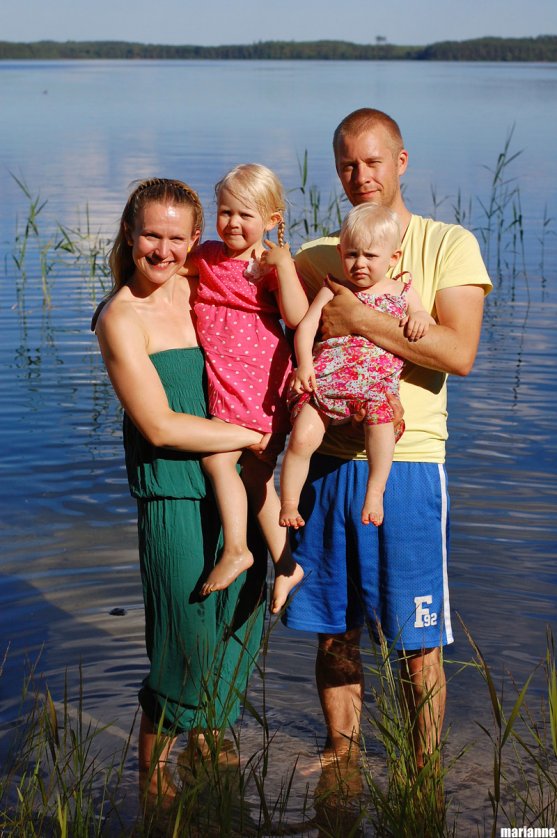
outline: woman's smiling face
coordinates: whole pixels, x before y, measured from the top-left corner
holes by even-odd
[[[189,251],[199,236],[199,232],[194,229],[194,217],[192,208],[188,206],[179,206],[168,203],[151,202],[147,204],[138,212],[133,229],[127,233],[128,243],[132,248],[132,257],[136,267],[135,278],[139,275],[156,284],[162,284],[172,277],[184,264]]]

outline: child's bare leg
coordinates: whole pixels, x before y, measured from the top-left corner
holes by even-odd
[[[255,513],[273,561],[275,577],[270,609],[272,613],[278,613],[284,605],[291,590],[302,580],[304,573],[300,565],[293,559],[290,549],[287,531],[279,525],[280,502],[275,487],[273,466],[247,453],[242,460],[242,475],[250,501],[250,506]]]
[[[213,454],[202,459],[203,468],[210,479],[213,487],[223,529],[224,547],[218,562],[212,570],[200,590],[201,595],[205,596],[214,591],[226,588],[244,571],[253,564],[253,556],[247,545],[247,498],[245,488],[236,466],[242,451]]]
[[[312,404],[306,403],[295,420],[283,461],[280,481],[281,493],[280,526],[298,528],[306,524],[298,510],[300,496],[308,475],[311,456],[320,445],[329,422]]]
[[[394,428],[392,422],[382,424],[366,424],[365,431],[366,450],[369,467],[369,475],[362,513],[362,523],[366,524],[373,523],[376,527],[381,524],[384,516],[383,505],[383,499],[386,483],[391,469],[395,444]]]

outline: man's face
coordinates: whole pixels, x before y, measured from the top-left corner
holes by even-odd
[[[380,124],[357,135],[349,135],[341,138],[336,151],[336,169],[348,199],[354,206],[368,202],[376,203],[396,210],[401,199],[400,190],[400,177],[406,169],[408,153],[404,150],[397,151],[387,130]]]

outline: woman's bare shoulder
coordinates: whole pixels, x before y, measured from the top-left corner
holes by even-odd
[[[146,343],[146,337],[144,323],[137,310],[137,301],[127,288],[121,288],[113,297],[106,301],[98,315],[95,327],[95,332],[101,344],[107,343],[114,345],[124,342],[135,342],[139,339],[142,343]]]

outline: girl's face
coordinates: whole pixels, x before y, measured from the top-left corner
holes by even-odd
[[[217,233],[224,243],[229,256],[240,259],[250,259],[253,255],[260,256],[263,249],[263,239],[266,233],[276,225],[278,219],[273,216],[268,220],[264,219],[255,207],[247,204],[235,196],[224,187],[220,192],[218,197],[217,220]]]
[[[400,257],[400,250],[393,251],[393,246],[390,241],[364,245],[361,239],[351,239],[347,236],[343,236],[338,247],[342,261],[345,279],[358,288],[369,288],[384,279],[389,268],[394,266]]]
[[[134,278],[143,277],[153,284],[162,285],[175,274],[184,264],[189,251],[199,236],[199,231],[194,229],[194,213],[192,208],[188,206],[152,202],[145,205],[138,213],[133,229],[127,231],[127,240],[132,249],[132,256],[136,269]]]

